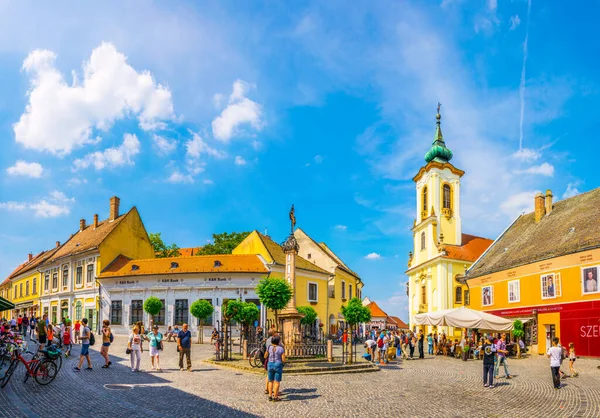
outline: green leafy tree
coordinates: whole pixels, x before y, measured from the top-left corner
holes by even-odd
[[[260,311],[258,307],[254,303],[248,302],[242,302],[241,308],[238,311],[235,320],[242,324],[243,332],[245,338],[248,339],[248,332],[251,324],[258,319],[260,315]]]
[[[220,234],[213,234],[213,243],[205,245],[195,254],[198,255],[208,255],[227,254],[231,254],[234,249],[251,233],[249,232],[235,232],[229,233],[225,232]]]
[[[211,315],[214,311],[214,309],[210,302],[204,299],[200,299],[192,303],[190,307],[190,311],[193,316],[199,320],[198,337],[198,343],[203,343],[203,336],[204,320]]]
[[[318,314],[317,313],[312,307],[308,306],[301,306],[297,307],[298,312],[304,315],[304,317],[300,320],[301,324],[306,325],[313,325],[316,319]]]
[[[517,341],[516,348],[517,346],[517,357],[521,359],[521,348],[519,343],[519,339],[524,337],[524,333],[523,324],[521,320],[518,319],[513,322],[513,334],[515,338]]]
[[[172,244],[168,247],[161,238],[161,233],[150,233],[149,236],[150,241],[155,251],[156,257],[160,258],[175,257],[180,256],[179,248],[176,244]]]
[[[143,308],[146,313],[150,316],[150,328],[151,330],[154,323],[154,317],[159,314],[159,313],[163,307],[162,301],[156,297],[152,296],[144,301]]]
[[[349,342],[350,340],[350,353],[349,360],[351,364],[353,357],[353,346],[352,342],[353,336],[353,332],[358,324],[363,323],[369,322],[371,319],[371,313],[368,307],[362,305],[361,299],[354,297],[349,301],[347,306],[341,306],[341,312],[350,329]]]
[[[257,284],[256,291],[262,304],[268,308],[274,311],[275,319],[278,328],[279,328],[278,315],[278,311],[286,307],[292,298],[293,290],[290,284],[285,279],[266,277]]]

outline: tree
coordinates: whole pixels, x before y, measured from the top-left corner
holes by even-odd
[[[521,359],[521,349],[519,341],[519,339],[523,337],[524,335],[523,324],[521,320],[518,319],[513,322],[513,335],[515,338],[517,342],[516,346],[517,348],[517,357]]]
[[[347,306],[341,306],[341,312],[343,315],[345,320],[350,327],[350,351],[349,362],[352,363],[353,355],[352,351],[353,349],[352,341],[353,337],[353,331],[356,325],[363,323],[369,322],[371,319],[371,313],[369,308],[363,305],[359,298],[355,297],[349,301]]]
[[[156,297],[152,296],[144,301],[143,307],[144,311],[150,316],[150,328],[151,330],[154,323],[154,316],[158,315],[162,308],[163,308],[163,304],[161,300]]]
[[[235,320],[242,324],[245,339],[248,339],[248,331],[251,324],[258,319],[260,315],[260,311],[258,307],[254,303],[248,302],[241,302],[241,306],[238,310]]]
[[[150,241],[155,251],[156,257],[160,258],[175,257],[180,256],[179,248],[176,244],[172,244],[168,247],[161,238],[161,233],[150,233],[149,236]]]
[[[190,311],[193,316],[199,320],[199,324],[198,343],[203,343],[203,336],[204,320],[208,317],[213,313],[214,309],[210,302],[204,299],[200,299],[192,303],[190,307]]]
[[[279,329],[278,316],[278,311],[286,307],[292,298],[293,290],[290,284],[285,279],[266,277],[257,284],[256,291],[262,304],[268,308],[274,311],[275,321]]]
[[[304,316],[300,321],[302,325],[313,325],[317,317],[317,313],[312,307],[308,306],[301,306],[297,307],[298,312],[304,315]]]
[[[225,232],[220,234],[213,234],[213,244],[204,245],[195,255],[207,255],[230,254],[251,232],[240,232],[242,233],[235,232],[229,233]]]

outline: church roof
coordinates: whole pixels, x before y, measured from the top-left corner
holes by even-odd
[[[457,260],[463,260],[473,262],[477,260],[492,244],[493,240],[468,234],[462,234],[462,245],[450,245],[446,244],[445,247],[446,254],[443,258],[449,258]]]
[[[521,215],[493,244],[488,250],[467,272],[466,279],[469,279],[569,254],[600,247],[600,223],[598,219],[598,209],[600,205],[600,187],[591,191],[554,203],[551,212],[542,217],[540,221],[536,222],[534,212]]]
[[[428,164],[432,161],[444,162],[448,162],[451,160],[453,155],[450,149],[447,148],[445,143],[441,129],[441,116],[439,112],[440,110],[440,104],[438,104],[438,112],[436,116],[436,130],[433,143],[431,149],[426,153],[425,160]]]

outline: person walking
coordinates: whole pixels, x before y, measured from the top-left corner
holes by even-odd
[[[139,372],[140,370],[141,353],[143,352],[142,345],[142,338],[140,334],[140,328],[136,325],[133,329],[129,337],[128,346],[130,352],[130,356],[131,372]]]
[[[493,382],[494,360],[496,353],[496,346],[492,343],[492,339],[489,335],[482,347],[483,355],[483,382],[485,387],[493,388],[494,386]]]
[[[550,365],[552,374],[553,384],[554,389],[560,389],[561,387],[559,371],[560,370],[562,354],[562,349],[559,345],[559,338],[554,337],[552,341],[552,347],[547,350],[547,356],[550,360]]]
[[[280,346],[280,336],[274,336],[271,340],[271,345],[267,349],[265,356],[267,360],[268,382],[267,388],[269,400],[276,402],[281,401],[279,394],[280,385],[282,380],[283,366],[285,359],[285,352],[284,348]]]
[[[579,376],[578,372],[574,369],[574,364],[577,358],[576,356],[574,344],[572,341],[570,344],[569,342],[569,366],[570,372],[573,377],[577,377]]]
[[[80,336],[81,324],[79,320],[77,320],[74,326],[75,333],[74,334],[74,340],[75,344],[79,344],[80,342]]]
[[[182,331],[180,331],[178,335],[177,340],[179,355],[179,363],[180,371],[184,371],[183,362],[184,354],[186,357],[187,371],[191,373],[192,367],[190,355],[191,349],[191,333],[188,329],[188,325],[186,322],[182,327]]]
[[[81,370],[81,366],[83,365],[84,359],[86,359],[88,365],[87,370],[93,370],[89,352],[91,329],[87,326],[88,322],[88,318],[82,318],[82,325],[83,323],[81,334],[81,346],[80,359],[78,365],[74,370],[78,372]]]
[[[65,328],[63,332],[62,341],[63,346],[65,350],[65,358],[68,358],[70,355],[72,347],[72,338],[71,340],[72,330],[70,322],[71,321],[67,321],[65,325]]]
[[[409,345],[410,355],[410,359],[413,359],[414,356],[415,346],[417,342],[416,336],[414,334],[412,332],[409,338]]]
[[[433,355],[434,354],[433,343],[433,338],[431,333],[429,333],[427,338],[428,344],[428,353],[429,355]]]
[[[25,338],[29,329],[29,320],[27,316],[28,315],[24,315],[22,321],[22,333],[24,338]]]
[[[162,350],[163,344],[162,342],[163,336],[158,330],[159,329],[158,325],[154,325],[152,332],[148,333],[147,337],[149,341],[149,350],[152,366],[152,370],[161,371],[160,366],[160,351]]]
[[[424,359],[424,334],[422,330],[419,332],[418,344],[419,356],[420,359]]]
[[[46,323],[47,314],[43,314],[43,320],[37,322],[39,349],[43,349],[45,345],[47,340]]]
[[[102,337],[102,346],[100,352],[101,356],[105,359],[105,365],[102,366],[102,368],[108,368],[112,364],[108,354],[111,343],[112,343],[111,338],[112,333],[110,327],[110,323],[108,319],[103,320]]]
[[[506,379],[512,379],[508,370],[507,359],[508,350],[507,352],[506,347],[506,335],[507,334],[503,333],[500,340],[498,340],[496,345],[497,351],[498,356],[494,371],[494,376],[497,380],[498,376],[499,368],[501,364],[504,366],[505,376]]]
[[[35,330],[37,322],[36,318],[32,315],[29,322],[30,326],[29,333],[30,340],[31,339],[35,336]]]

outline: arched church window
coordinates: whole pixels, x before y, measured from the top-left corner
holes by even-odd
[[[450,185],[444,183],[443,188],[443,208],[446,209],[451,209],[451,189]]]
[[[426,185],[423,189],[422,196],[422,210],[423,212],[427,212],[427,204],[428,206],[427,199],[427,195],[428,189]]]
[[[462,302],[462,288],[460,287],[456,287],[455,292],[455,303],[457,304],[461,304]]]
[[[426,248],[425,233],[426,232],[422,232],[421,235],[421,250],[424,250]]]

